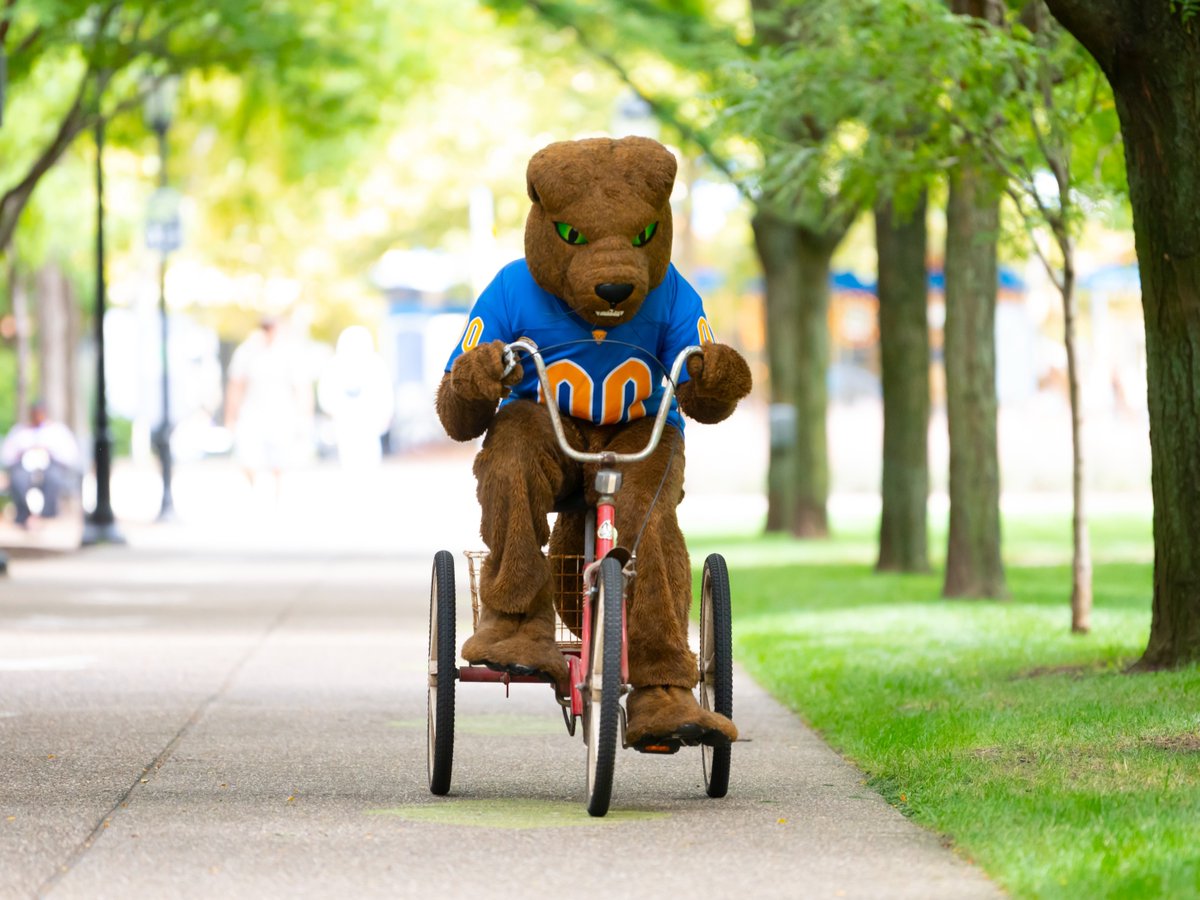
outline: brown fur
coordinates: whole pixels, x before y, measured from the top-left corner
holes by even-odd
[[[560,514],[552,533],[546,520],[557,500],[583,489],[592,502],[595,467],[578,465],[561,454],[544,405],[520,399],[496,411],[496,405],[523,374],[516,370],[503,380],[502,342],[494,342],[463,353],[440,383],[436,409],[449,436],[462,441],[487,433],[474,467],[482,513],[481,534],[490,551],[481,571],[482,613],[477,631],[463,646],[464,659],[503,668],[540,670],[563,690],[567,674],[552,631],[557,577],[541,548],[549,542],[551,554],[582,552],[582,514]],[[532,207],[526,225],[526,262],[535,281],[598,328],[612,327],[635,317],[649,291],[661,283],[669,268],[672,235],[670,199],[676,168],[674,156],[657,142],[642,138],[600,139],[552,144],[533,156],[526,175]],[[699,673],[687,641],[688,616],[692,601],[690,564],[675,510],[683,494],[684,455],[682,434],[668,427],[657,451],[641,463],[623,467],[624,480],[616,508],[620,546],[630,547],[641,531],[627,607],[630,679],[636,689],[628,703],[628,734],[639,740],[677,735],[713,742],[736,739],[737,729],[724,717],[702,710],[692,694]],[[689,360],[689,380],[678,391],[681,411],[700,422],[717,422],[727,417],[751,388],[751,375],[743,357],[727,345],[709,343],[701,357]],[[608,427],[568,418],[563,421],[573,446],[593,450],[632,451],[644,446],[653,424],[649,417]],[[613,303],[599,287],[628,284],[628,297]],[[573,245],[561,237],[556,223],[564,223],[587,240]],[[634,240],[652,223],[658,223],[653,237],[636,247]]]

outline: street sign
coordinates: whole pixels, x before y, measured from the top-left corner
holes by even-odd
[[[177,191],[167,187],[156,189],[148,205],[145,239],[147,248],[162,253],[168,253],[178,250],[182,245],[182,225],[179,211],[180,197]]]

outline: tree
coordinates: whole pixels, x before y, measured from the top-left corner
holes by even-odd
[[[781,53],[767,54],[756,65],[758,97],[748,102],[764,122],[778,122],[782,136],[766,157],[766,179],[809,197],[833,199],[833,205],[819,214],[827,222],[839,212],[875,206],[879,280],[881,376],[884,408],[884,439],[879,569],[919,572],[928,568],[926,511],[928,488],[929,351],[926,300],[924,208],[929,184],[938,178],[960,148],[949,144],[943,110],[947,96],[955,92],[956,79],[937,63],[962,43],[963,27],[948,15],[941,4],[922,0],[881,4],[867,1],[805,7],[804,34]],[[803,110],[805,127],[787,126],[795,110]],[[769,125],[758,126],[775,137]]]
[[[775,274],[775,291],[768,289],[767,316],[773,328],[786,324],[774,338],[772,407],[781,410],[794,409],[791,432],[772,439],[772,474],[768,486],[768,530],[788,531],[803,538],[828,535],[829,464],[826,425],[828,398],[829,339],[828,318],[832,257],[860,209],[839,172],[844,160],[837,128],[849,110],[810,95],[825,82],[808,79],[798,68],[834,55],[843,56],[844,45],[828,22],[838,16],[835,3],[798,4],[787,0],[751,0],[758,45],[752,73],[753,96],[737,101],[753,115],[745,120],[764,155],[762,184],[754,224],[756,243],[767,275]],[[807,162],[797,169],[781,161],[799,156]],[[782,450],[791,458],[775,459]],[[782,365],[787,354],[794,358]]]
[[[1053,15],[1092,54],[1111,85],[1122,130],[1138,260],[1141,276],[1145,325],[1154,508],[1154,590],[1149,643],[1138,665],[1143,668],[1175,667],[1200,660],[1200,484],[1200,207],[1195,200],[1200,194],[1200,107],[1194,101],[1200,94],[1200,8],[1191,0],[1046,0]]]
[[[1006,175],[1005,189],[1029,234],[1031,246],[1059,293],[1063,311],[1072,443],[1073,549],[1071,603],[1073,632],[1089,632],[1092,603],[1092,567],[1086,508],[1085,456],[1077,324],[1075,242],[1082,219],[1080,203],[1084,197],[1101,198],[1124,173],[1104,163],[1115,133],[1111,96],[1101,89],[1103,75],[1077,44],[1053,23],[1040,0],[1026,6],[1011,33],[1012,64],[1021,88],[1010,100],[1004,128],[990,128],[982,121],[970,129],[975,145]],[[1049,247],[1043,247],[1042,230],[1049,233]],[[1042,176],[1047,173],[1054,186],[1048,189]]]
[[[1000,549],[999,478],[994,321],[997,290],[1000,195],[995,178],[975,159],[965,159],[950,173],[945,262],[945,365],[950,452],[949,477],[950,516],[943,595],[947,597],[1000,597],[1006,592]],[[986,0],[951,0],[952,12],[994,22],[995,6]]]

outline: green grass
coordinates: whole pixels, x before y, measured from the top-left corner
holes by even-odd
[[[1016,897],[1200,897],[1200,669],[1131,676],[1124,671],[1143,651],[1149,630],[1151,582],[1149,522],[1137,516],[1099,520],[1093,530],[1096,564],[1093,630],[1086,638],[1069,634],[1067,520],[1005,521],[1010,599],[1004,602],[939,600],[941,576],[874,575],[871,527],[859,522],[828,543],[746,538],[692,544],[694,562],[713,549],[726,554],[733,582],[735,655],[755,677],[868,774],[871,784],[908,817],[949,837],[958,849]],[[1053,565],[1023,565],[1024,559],[1059,562]]]

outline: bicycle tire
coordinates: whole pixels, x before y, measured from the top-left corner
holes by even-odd
[[[584,692],[586,710],[587,776],[587,806],[590,816],[601,817],[606,814],[610,804],[620,716],[622,642],[623,638],[622,617],[624,579],[620,562],[609,557],[600,564],[598,596],[593,609],[593,622],[591,631],[590,670],[586,676]]]
[[[702,707],[732,718],[732,668],[731,597],[727,567],[722,555],[713,553],[704,562],[700,609],[700,701]],[[725,797],[728,787],[732,748],[727,744],[723,746],[702,746],[702,763],[707,796],[715,798]]]
[[[435,553],[431,582],[427,722],[427,769],[430,792],[436,795],[444,795],[449,792],[452,776],[454,736],[456,669],[456,600],[453,556],[446,550]]]

